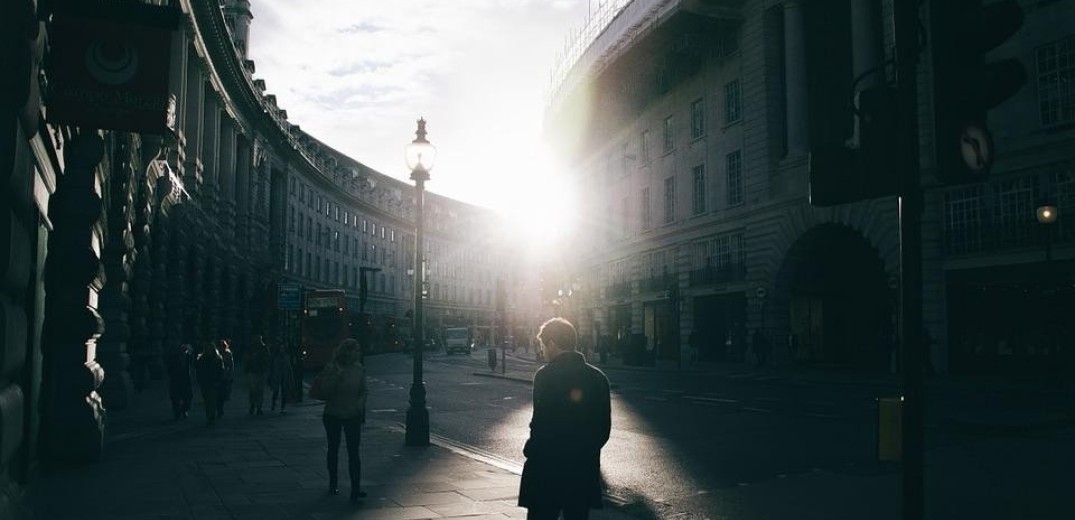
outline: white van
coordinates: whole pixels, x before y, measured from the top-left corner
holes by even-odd
[[[469,355],[472,349],[469,329],[465,327],[450,327],[445,329],[443,335],[446,353],[451,354],[457,351]]]

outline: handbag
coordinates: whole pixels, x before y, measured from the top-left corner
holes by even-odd
[[[311,399],[326,401],[330,399],[334,393],[339,381],[339,372],[331,367],[326,367],[313,380],[309,389],[308,394]]]

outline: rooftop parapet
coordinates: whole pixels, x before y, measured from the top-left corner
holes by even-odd
[[[719,19],[739,19],[743,0],[609,0],[592,12],[581,28],[569,35],[564,48],[557,57],[551,73],[547,96],[548,108],[552,108],[582,83],[598,75],[642,39],[680,12],[686,12]]]

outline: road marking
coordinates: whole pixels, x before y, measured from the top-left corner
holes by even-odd
[[[466,382],[462,383],[459,383],[460,386],[470,386],[483,385],[487,383],[479,382]]]
[[[513,460],[497,455],[491,451],[457,441],[431,432],[430,435],[430,443],[439,446],[455,453],[499,468],[510,472],[517,475],[521,475],[522,469],[522,464]],[[401,433],[405,433],[405,426],[401,423],[388,427],[391,429]]]
[[[740,410],[746,411],[750,411],[764,413],[772,413],[772,410],[762,408],[748,407],[740,407]]]
[[[644,399],[649,400],[656,401],[660,401],[664,402],[669,400],[667,398],[652,396],[645,396]]]
[[[374,410],[370,410],[370,413],[391,413],[398,412],[398,410],[394,409],[376,409]]]
[[[702,396],[698,396],[686,395],[682,397],[689,400],[704,401],[726,403],[738,403],[738,400],[721,398]]]

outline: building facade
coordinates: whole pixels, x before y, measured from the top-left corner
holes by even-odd
[[[809,153],[825,144],[858,142],[851,102],[862,88],[893,82],[892,2],[888,0],[790,1],[623,0],[605,3],[567,47],[554,72],[546,120],[547,136],[571,161],[588,210],[578,247],[586,255],[573,269],[583,281],[583,333],[626,347],[634,336],[649,357],[683,361],[695,350],[702,361],[743,361],[753,332],[761,331],[773,344],[776,363],[834,365],[881,371],[894,368],[899,267],[898,205],[895,196],[818,209],[808,203]],[[1070,224],[1073,95],[1069,87],[1072,2],[1022,3],[1027,18],[1019,34],[990,55],[1021,58],[1031,78],[1016,97],[989,113],[999,155],[987,183],[956,187],[941,186],[934,167],[932,90],[929,48],[923,48],[919,70],[919,127],[922,180],[927,199],[923,217],[924,325],[931,344],[930,360],[934,370],[962,372],[1041,370],[1075,354],[1061,317],[1073,311]],[[1048,229],[1035,220],[1035,208],[1044,197],[1057,204],[1059,220]],[[928,3],[921,8],[922,25],[929,28]]]
[[[290,122],[247,57],[252,16],[249,1],[129,0],[92,2],[4,2],[1,13],[5,70],[0,95],[4,102],[0,148],[5,189],[0,190],[0,325],[0,518],[23,518],[20,496],[42,468],[95,461],[105,456],[106,414],[122,412],[149,385],[164,383],[168,356],[184,344],[199,345],[215,339],[229,339],[238,355],[261,334],[292,342],[293,324],[276,299],[282,283],[295,283],[306,289],[341,288],[357,300],[359,268],[379,268],[370,279],[367,314],[382,333],[409,319],[414,275],[414,188],[370,169],[321,143]],[[488,211],[432,194],[427,197],[427,324],[494,322],[499,319],[496,285],[510,279],[510,258],[490,234]]]

